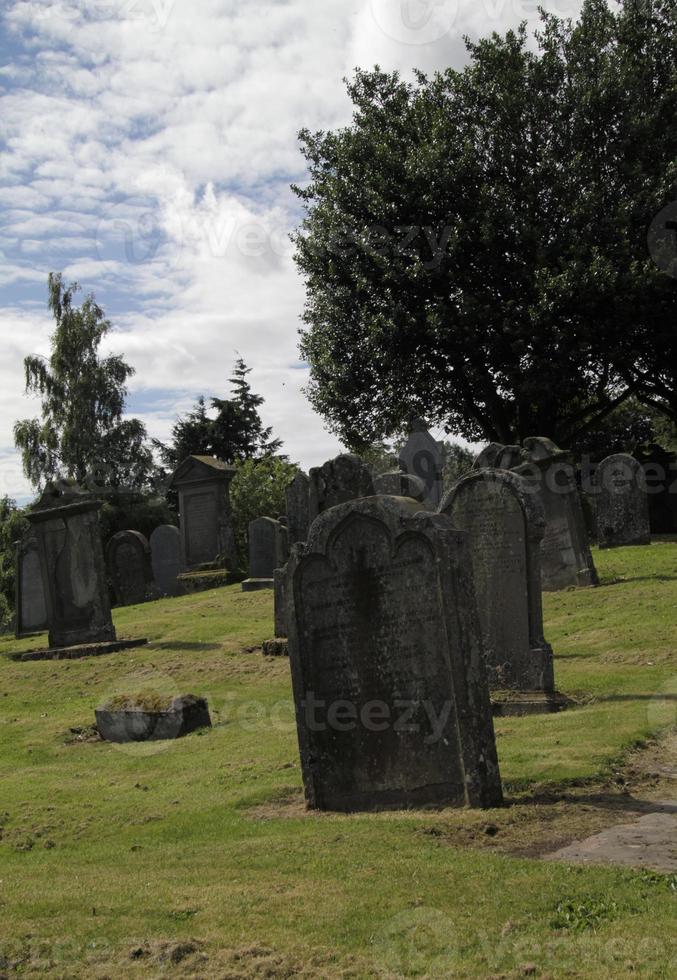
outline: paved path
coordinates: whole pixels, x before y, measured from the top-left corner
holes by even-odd
[[[546,856],[547,860],[584,864],[610,864],[641,868],[647,868],[666,873],[677,872],[677,801],[669,802],[656,801],[652,805],[656,810],[631,823],[613,826],[602,832],[583,841],[572,844]]]

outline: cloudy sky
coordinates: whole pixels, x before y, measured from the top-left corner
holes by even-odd
[[[305,179],[295,134],[301,127],[328,128],[348,122],[351,113],[342,79],[357,66],[431,70],[464,63],[463,34],[477,36],[538,18],[533,0],[122,0],[3,0],[0,16],[0,212],[0,493],[23,500],[30,491],[13,446],[13,421],[37,414],[37,404],[23,394],[22,360],[27,353],[47,353],[51,326],[46,309],[46,276],[53,269],[94,292],[116,327],[106,346],[124,354],[137,371],[130,390],[129,412],[144,419],[151,435],[165,438],[177,414],[188,409],[199,393],[224,395],[236,350],[253,369],[252,387],[267,398],[262,415],[284,441],[286,453],[306,467],[320,463],[340,448],[308,406],[301,390],[308,374],[297,353],[297,335],[304,288],[292,262],[288,234],[300,217],[289,183]],[[545,0],[544,6],[566,16],[577,13],[579,0]]]

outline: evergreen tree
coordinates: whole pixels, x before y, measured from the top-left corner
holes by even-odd
[[[259,408],[264,402],[263,397],[252,392],[247,377],[251,372],[242,358],[237,358],[230,381],[232,394],[230,399],[210,398],[211,418],[208,412],[204,395],[199,397],[192,411],[175,423],[172,430],[172,442],[167,446],[156,440],[154,444],[167,468],[173,471],[188,455],[206,455],[213,456],[229,464],[249,459],[259,459],[277,454],[282,444],[280,440],[272,438],[272,427],[265,427],[260,417]]]

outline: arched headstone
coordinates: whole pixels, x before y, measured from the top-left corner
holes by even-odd
[[[614,454],[601,462],[597,469],[595,480],[597,495],[597,528],[600,548],[605,549],[624,546],[647,545],[651,542],[647,488],[643,469],[640,463],[629,454]]]
[[[554,695],[553,651],[544,638],[541,589],[540,548],[545,528],[544,512],[539,499],[520,475],[504,470],[487,469],[475,472],[459,481],[445,497],[440,510],[449,516],[456,527],[469,533],[471,537],[470,555],[490,684],[493,689],[547,695],[540,700],[532,699],[530,710],[555,710],[560,704],[548,695]],[[523,701],[515,700],[514,709],[520,712],[523,707]]]
[[[129,530],[116,533],[108,543],[106,554],[108,570],[115,594],[117,604],[122,606],[141,603],[148,599],[152,590],[152,574],[150,546],[145,536],[138,532]]]
[[[401,498],[373,497],[337,506],[320,515],[312,525],[307,545],[294,545],[287,572],[289,649],[303,777],[308,801],[313,808],[343,811],[435,804],[493,806],[502,801],[485,664],[482,654],[474,594],[463,572],[469,560],[468,535],[453,528],[448,517],[422,512],[418,503]]]

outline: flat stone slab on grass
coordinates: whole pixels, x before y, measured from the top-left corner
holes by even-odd
[[[68,647],[46,648],[13,655],[12,660],[23,662],[77,659],[111,654],[146,645],[149,639],[120,640],[90,644],[85,644]]]
[[[608,864],[639,868],[646,868],[665,873],[677,873],[677,801],[655,802],[656,811],[643,816],[633,823],[613,826],[583,841],[574,843],[547,856],[547,860],[579,864]]]
[[[212,727],[206,699],[190,695],[185,695],[173,699],[169,708],[161,711],[145,710],[138,708],[107,709],[105,706],[95,711],[97,725],[100,735],[107,741],[118,743],[140,742],[175,739],[188,734],[198,729]]]

